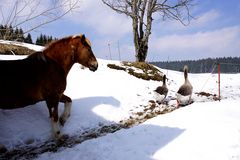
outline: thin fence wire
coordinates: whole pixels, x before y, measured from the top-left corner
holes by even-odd
[[[201,89],[202,92],[203,89],[204,88],[211,77],[213,73],[214,72],[216,67],[216,63],[214,63],[212,69],[212,70],[207,79],[203,85]]]
[[[220,84],[220,76],[221,72],[220,67],[222,65],[229,65],[240,66],[240,64],[228,63],[215,62],[213,65],[212,70],[210,74],[203,85],[201,89],[202,92],[203,90],[203,89],[206,85],[211,77],[211,76],[214,72],[216,68],[217,65],[218,67],[218,92],[219,102],[220,100],[220,96],[221,98],[220,93],[220,89],[221,91]]]

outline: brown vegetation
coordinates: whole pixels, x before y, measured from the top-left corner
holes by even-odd
[[[122,62],[122,64],[120,66],[115,64],[108,64],[107,66],[112,69],[121,70],[125,71],[131,75],[136,76],[134,77],[140,78],[145,80],[149,80],[162,81],[162,76],[163,76],[162,72],[160,72],[157,68],[150,64],[143,62]]]
[[[218,96],[215,94],[213,94],[205,92],[197,92],[199,93],[194,93],[198,96],[203,96],[211,98],[216,101],[220,100]]]
[[[35,52],[35,51],[30,49],[26,47],[20,46],[9,44],[0,44],[0,54],[7,55],[29,55]]]

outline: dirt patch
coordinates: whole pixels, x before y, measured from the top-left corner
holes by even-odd
[[[113,64],[108,64],[107,66],[112,69],[121,70],[122,70],[138,78],[144,79],[145,80],[149,80],[162,81],[163,77],[162,79],[163,75],[162,72],[157,69],[154,65],[143,62],[123,62],[119,65]]]
[[[216,101],[220,100],[218,96],[215,94],[213,94],[205,92],[196,92],[198,93],[194,93],[198,96],[204,96],[214,100],[215,101]]]
[[[113,64],[107,64],[108,67],[112,69],[121,70],[126,71],[126,68]]]
[[[149,104],[147,105],[142,106],[143,108],[143,110],[135,113],[133,111],[132,116],[129,117],[129,119],[123,120],[119,122],[124,126],[128,128],[133,126],[138,125],[148,120],[149,119],[153,118],[159,115],[169,113],[179,108],[175,105],[159,104],[153,100],[149,100]]]
[[[70,148],[87,140],[97,138],[106,135],[106,134],[115,132],[123,128],[124,127],[120,124],[111,124],[113,125],[103,126],[99,126],[98,128],[94,128],[86,131],[79,135],[71,136],[71,137],[64,135],[61,139],[57,141],[53,140],[52,139],[45,142],[40,143],[36,145],[26,145],[22,146],[10,151],[5,152],[0,154],[0,159],[3,160],[9,160],[24,159],[24,160],[37,158],[35,157],[46,152],[56,152],[64,148]]]
[[[29,55],[35,52],[35,51],[30,49],[26,47],[20,46],[9,44],[1,44],[0,42],[0,54],[5,55]]]

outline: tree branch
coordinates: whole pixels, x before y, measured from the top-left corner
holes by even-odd
[[[124,14],[131,17],[134,16],[132,12],[128,9],[131,8],[132,8],[132,2],[131,2],[128,0],[123,1],[119,0],[118,0],[114,3],[115,2],[111,2],[108,0],[102,0],[103,3],[118,13],[123,14]]]
[[[25,30],[24,34],[34,30],[42,26],[53,22],[56,21],[77,8],[78,8],[78,4],[80,3],[80,0],[52,0],[52,5],[40,11],[38,10],[39,6],[42,1],[40,0],[17,0],[14,4],[12,8],[11,8],[8,16],[7,17],[6,22],[5,20],[3,11],[1,8],[1,12],[4,22],[3,24],[10,25],[14,28],[18,28],[16,27],[28,24],[27,25],[31,22],[36,21],[36,24],[32,27],[31,27],[26,30]],[[28,13],[24,15],[23,13],[28,9],[30,9]],[[62,10],[65,9],[67,10]],[[41,20],[44,19],[43,21]]]
[[[51,23],[58,20],[59,19],[63,17],[69,13],[74,9],[75,9],[75,8],[79,2],[80,1],[76,1],[72,6],[71,4],[71,7],[65,12],[59,15],[56,15],[55,18],[51,18],[50,16],[50,20],[43,22],[39,24],[24,32],[24,34],[25,34],[38,28],[49,23]],[[50,15],[50,14],[46,12],[42,12],[44,13],[40,13],[42,14],[38,16],[41,16],[45,14],[48,15],[46,16]],[[63,6],[59,6],[58,8],[60,8],[64,6],[63,4]],[[53,8],[48,10],[51,10],[49,11],[53,10]],[[52,14],[54,14],[53,12]]]
[[[156,3],[155,8],[154,6],[153,12],[157,12],[161,14],[162,13],[163,20],[165,20],[167,16],[168,19],[173,19],[178,21],[184,25],[186,25],[185,26],[189,24],[191,19],[193,19],[193,17],[190,13],[189,6],[193,6],[193,0],[182,0],[178,1],[175,5],[167,4],[168,1],[166,0],[161,3]],[[187,23],[183,22],[185,21],[184,17],[186,17],[180,12],[182,11],[186,11]]]
[[[144,23],[144,18],[145,12],[147,1],[148,0],[144,0],[143,3],[140,8],[140,13],[139,20],[140,18],[139,31],[140,39],[142,39],[144,35],[143,27]]]

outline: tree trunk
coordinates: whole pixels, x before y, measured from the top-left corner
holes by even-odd
[[[148,43],[149,37],[151,33],[152,21],[153,20],[152,17],[153,9],[156,4],[156,0],[149,0],[147,4],[147,2],[148,1],[143,1],[142,6],[142,8],[137,8],[140,10],[140,14],[133,12],[136,15],[137,19],[137,20],[135,20],[133,17],[133,24],[134,42],[136,55],[136,61],[139,62],[145,62],[148,52]],[[145,30],[143,26],[144,24],[143,19],[144,21],[145,11],[147,11],[145,28]],[[147,5],[147,10],[145,10],[146,6]],[[140,20],[138,21],[137,21],[138,19]]]
[[[142,41],[140,41],[140,43],[139,47],[136,52],[136,61],[139,62],[145,62],[147,56],[148,48],[148,43],[146,43]]]

